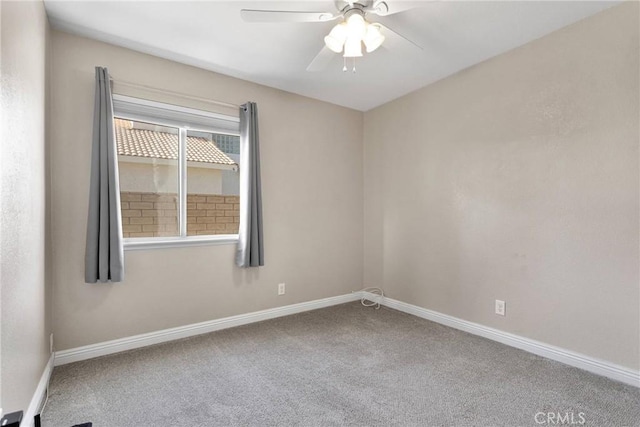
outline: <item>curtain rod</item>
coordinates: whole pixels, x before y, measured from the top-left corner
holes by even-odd
[[[233,104],[206,98],[183,94],[178,92],[171,91],[157,88],[145,85],[139,84],[123,81],[118,79],[110,78],[113,83],[126,86],[148,90],[154,92],[176,96],[187,99],[214,104],[217,105],[235,109],[240,108],[240,105]]]

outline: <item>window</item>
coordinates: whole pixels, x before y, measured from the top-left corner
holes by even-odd
[[[127,249],[236,241],[239,223],[239,118],[118,95],[114,95],[114,123],[118,157],[123,235]]]

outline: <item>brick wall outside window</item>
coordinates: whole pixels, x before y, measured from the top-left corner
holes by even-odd
[[[177,194],[161,193],[129,192],[121,192],[121,203],[123,227],[123,237],[127,238],[140,237],[167,237],[179,235],[177,220]],[[196,194],[188,194],[187,199],[187,235],[237,234],[239,223],[239,196]]]

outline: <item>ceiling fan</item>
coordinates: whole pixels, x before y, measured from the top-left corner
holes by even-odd
[[[386,39],[385,34],[411,44],[418,49],[423,49],[418,44],[379,22],[370,22],[366,19],[369,14],[385,16],[411,9],[417,6],[405,7],[395,7],[396,3],[391,3],[395,8],[391,9],[385,0],[371,0],[341,1],[335,1],[336,11],[290,11],[241,9],[241,18],[246,22],[272,23],[277,22],[312,22],[321,23],[341,19],[339,23],[333,27],[329,34],[324,39],[325,45],[308,66],[306,71],[322,71],[333,58],[335,53],[342,53],[344,60],[343,71],[347,71],[347,58],[353,58],[353,71],[355,74],[355,58],[363,56],[362,50],[363,44],[367,53],[371,53],[381,46]]]

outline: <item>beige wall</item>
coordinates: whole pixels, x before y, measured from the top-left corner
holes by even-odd
[[[47,100],[46,92],[48,25],[42,2],[2,2],[0,13],[1,34],[0,163],[0,308],[0,405],[4,412],[27,409],[49,357],[48,337],[50,330],[47,305],[49,292],[47,288],[45,270],[46,238],[46,156],[45,139],[46,121],[45,108]]]
[[[408,95],[365,114],[365,284],[382,285],[392,298],[568,349],[634,369],[639,368],[639,176],[638,159],[639,129],[639,4],[635,2],[618,6]],[[495,298],[507,301],[507,317],[493,315]]]
[[[52,97],[51,114],[54,301],[54,325],[57,349],[61,350],[103,341],[247,312],[348,293],[362,286],[362,219],[363,215],[362,152],[362,113],[65,33],[52,31]],[[229,245],[126,252],[126,281],[118,284],[84,284],[83,271],[95,65],[108,66],[113,78],[238,104],[251,100],[259,104],[266,266],[258,269],[239,269],[234,266],[235,245]],[[278,282],[287,282],[287,295],[277,297]]]

